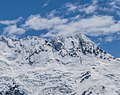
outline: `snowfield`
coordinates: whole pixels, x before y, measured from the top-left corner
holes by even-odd
[[[81,34],[72,37],[68,37],[64,38],[60,37],[53,39],[48,40],[37,37],[28,37],[24,39],[14,39],[1,36],[0,39],[0,95],[120,95],[120,61],[117,59],[113,58],[113,56],[109,54],[105,51],[101,49],[93,42],[85,36]]]

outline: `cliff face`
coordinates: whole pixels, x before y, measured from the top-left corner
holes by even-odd
[[[67,37],[66,38],[60,37],[52,39],[44,39],[37,37],[29,37],[22,39],[15,39],[3,37],[0,37],[0,95],[119,95],[120,93],[120,83],[119,64],[120,62],[118,60],[112,59],[113,57],[105,51],[98,47],[97,45],[84,35],[81,34],[79,35]]]

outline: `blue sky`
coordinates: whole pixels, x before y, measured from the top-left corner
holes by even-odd
[[[120,57],[120,5],[120,1],[118,0],[16,0],[10,0],[12,1],[4,0],[0,0],[0,34],[3,35],[7,35],[15,37],[23,37],[35,35],[36,36],[46,37],[67,36],[82,33],[88,36],[102,48],[107,51],[111,54],[116,57]]]

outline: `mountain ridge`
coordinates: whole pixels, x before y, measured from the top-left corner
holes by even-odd
[[[55,38],[51,40],[44,39],[39,37],[33,36],[35,37],[28,37],[24,39],[14,39],[3,37],[2,36],[0,41],[5,43],[7,48],[11,49],[12,52],[16,54],[14,55],[21,55],[21,57],[22,57],[27,54],[27,56],[26,60],[33,56],[34,54],[38,55],[37,54],[43,51],[46,51],[48,53],[49,49],[47,48],[51,48],[51,51],[49,52],[54,53],[51,55],[55,55],[53,54],[57,52],[63,57],[67,55],[72,56],[79,56],[79,52],[83,53],[84,55],[88,55],[88,54],[92,56],[95,56],[102,59],[106,59],[109,60],[109,58],[113,58],[113,56],[109,54],[105,51],[100,48],[93,42],[85,36],[81,34],[80,35],[65,37],[67,38],[59,37]],[[4,50],[2,51],[5,51],[5,48],[3,48]],[[21,54],[21,51],[25,51],[23,52]],[[27,49],[27,45],[29,46]],[[20,61],[23,60],[22,58]],[[33,51],[32,49],[33,47]],[[29,48],[30,47],[32,48]],[[33,52],[35,53],[32,53]],[[73,53],[75,54],[72,54]]]
[[[98,47],[95,43],[90,40],[85,36],[81,34],[81,35],[72,36],[64,38],[62,37],[58,37],[54,39],[50,40],[43,39],[39,37],[29,37],[22,39],[13,39],[4,37],[0,37],[0,95],[119,95],[120,93],[119,88],[120,90],[120,86],[119,82],[120,80],[119,67],[120,63],[119,61],[115,59],[109,54],[103,50]]]

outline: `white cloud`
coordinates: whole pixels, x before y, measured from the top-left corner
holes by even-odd
[[[2,20],[1,19],[0,24],[8,25],[12,25],[17,23],[24,18],[20,17],[18,19],[14,20]]]
[[[48,5],[50,1],[51,0],[49,0],[45,2],[42,7],[44,7],[48,6]]]
[[[109,37],[105,37],[105,42],[112,42],[114,39],[114,37],[108,36]]]
[[[3,34],[12,35],[13,35],[20,34],[18,35],[25,33],[25,30],[23,28],[19,28],[15,25],[11,25],[9,26],[5,28],[4,27],[4,31]]]
[[[58,12],[56,10],[52,10],[51,12],[47,14],[47,18],[48,17],[50,18],[55,17],[55,14]]]
[[[39,15],[33,15],[28,18],[23,26],[25,30],[26,29],[41,30],[48,30],[48,33],[42,36],[55,36],[53,37],[60,36],[68,36],[77,34],[82,33],[88,35],[94,36],[107,35],[114,33],[116,33],[120,31],[120,23],[119,21],[115,21],[112,16],[95,16],[95,15],[91,17],[87,18],[82,18],[77,20],[71,19],[71,20],[58,17],[48,17],[44,18]]]
[[[29,17],[25,23],[24,27],[36,30],[42,30],[47,29],[51,29],[62,24],[67,23],[68,20],[66,19],[62,19],[59,17],[47,18],[43,18],[39,15],[33,15]]]
[[[120,22],[118,22],[116,23],[113,18],[114,17],[108,16],[93,16],[93,17],[81,19],[76,21],[68,22],[70,23],[55,26],[52,30],[48,30],[51,32],[49,32],[44,36],[67,36],[76,34],[81,33],[88,35],[95,36],[103,35],[107,35],[113,33],[119,32],[120,30],[119,25],[120,27]]]
[[[84,5],[79,5],[70,3],[66,3],[65,9],[66,7],[67,11],[65,12],[69,13],[74,12],[80,12],[83,11],[81,12],[85,11],[82,9],[86,6]]]
[[[115,40],[120,40],[120,36],[118,32],[117,34],[111,35],[106,36],[104,39],[105,42],[111,42]]]
[[[107,12],[109,12],[113,13],[114,11],[118,13],[120,16],[120,12],[118,11],[120,8],[118,3],[120,3],[119,0],[111,1],[107,3],[108,7],[107,8],[106,3],[102,6],[99,4],[97,3],[100,1],[96,0],[92,0],[91,3],[87,3],[83,5],[68,3],[63,7],[58,10],[56,9],[47,14],[46,13],[46,17],[42,17],[39,15],[32,15],[27,19],[22,27],[23,28],[18,28],[17,25],[18,22],[21,21],[22,18],[21,17],[16,20],[4,20],[0,21],[0,24],[8,25],[9,26],[4,29],[4,33],[11,34],[21,34],[26,32],[24,31],[29,31],[29,29],[38,30],[49,30],[47,31],[49,32],[42,36],[54,36],[52,37],[61,36],[66,36],[73,35],[81,33],[88,35],[94,36],[107,35],[115,33],[120,33],[120,21],[116,21],[112,16],[97,15],[98,12],[101,11],[105,12],[107,15]],[[58,13],[62,13],[63,14],[62,12],[66,12],[68,16],[69,14],[69,12],[76,12],[76,16],[74,17],[69,18],[69,19],[56,16]],[[114,40],[115,37],[108,37],[104,40],[111,42],[110,41]],[[46,1],[43,6],[44,7],[46,7],[48,4],[50,0],[46,0]],[[91,17],[85,18],[88,14],[92,15]],[[80,13],[83,13],[81,16]],[[65,9],[65,11],[63,10],[61,9]]]
[[[9,25],[9,26],[4,29],[4,34],[13,35],[26,33],[24,32],[30,29],[37,30],[48,30],[48,33],[47,33],[42,36],[46,37],[45,36],[49,37],[52,36],[54,37],[59,36],[69,36],[81,33],[88,35],[94,36],[107,35],[114,33],[120,33],[120,21],[115,21],[113,17],[111,16],[99,16],[95,15],[91,17],[85,18],[83,18],[79,17],[79,15],[76,17],[71,19],[67,19],[59,17],[51,16],[53,17],[44,17],[44,18],[39,15],[31,15],[25,22],[25,23],[22,27],[22,28],[17,27],[17,24],[13,24],[16,23],[15,21],[10,23],[5,23]],[[109,38],[108,40],[107,38],[104,40],[109,41],[113,41]]]
[[[92,4],[95,5],[93,4],[98,4],[98,0],[92,0]]]
[[[69,3],[67,3],[66,6],[67,9],[68,7],[68,11],[73,11],[77,9],[78,9],[79,6]]]
[[[68,12],[83,12],[87,14],[89,14],[94,13],[97,9],[97,7],[98,5],[96,0],[93,0],[92,4],[76,5],[78,4],[67,3],[65,7],[67,8]]]
[[[95,5],[91,5],[83,9],[84,10],[86,14],[94,13],[96,10],[96,6]]]

